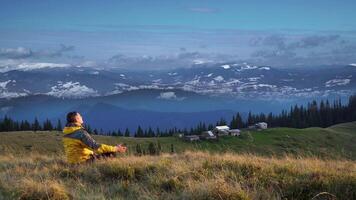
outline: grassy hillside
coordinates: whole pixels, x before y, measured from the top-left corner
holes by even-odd
[[[192,151],[197,150],[203,151],[218,152],[253,153],[259,155],[279,156],[289,154],[300,156],[314,156],[337,159],[339,158],[356,159],[356,122],[341,124],[327,128],[308,128],[304,129],[282,128],[273,128],[262,131],[243,131],[243,137],[230,137],[232,136],[221,137],[219,141],[203,141],[191,143],[182,141],[181,139],[173,137],[151,138],[132,138],[120,137],[94,136],[98,141],[109,144],[126,143],[129,148],[129,154],[134,153],[136,144],[140,143],[145,149],[150,142],[160,143],[162,147],[163,152],[170,152],[171,143],[174,145],[175,152],[183,152],[188,150]],[[0,154],[17,153],[27,153],[62,154],[61,132],[5,132],[0,134]]]
[[[270,158],[260,157],[248,154],[243,155],[231,154],[212,154],[200,152],[187,152],[180,154],[164,154],[160,156],[124,156],[108,160],[101,160],[91,164],[72,166],[65,163],[62,157],[32,154],[22,157],[7,155],[0,156],[0,199],[241,199],[299,199],[356,199],[356,163],[351,161],[323,160],[312,158],[293,158],[289,157],[277,158]]]
[[[130,148],[129,153],[107,160],[101,160],[91,164],[75,165],[70,165],[65,162],[61,140],[61,132],[20,132],[0,133],[0,199],[241,199],[356,199],[356,174],[355,149],[356,123],[341,124],[324,129],[320,128],[297,129],[283,128],[275,128],[262,131],[251,132],[245,131],[242,137],[221,137],[218,142],[205,141],[194,143],[185,142],[175,137],[159,138],[132,138],[95,136],[98,141],[111,144],[126,142]],[[176,153],[172,154],[164,153],[159,156],[137,156],[133,155],[135,145],[139,143],[146,148],[149,142],[161,142],[164,152],[170,152],[170,144],[174,144]]]

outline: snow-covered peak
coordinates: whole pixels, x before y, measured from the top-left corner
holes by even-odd
[[[0,72],[3,73],[14,70],[25,71],[29,71],[38,69],[49,68],[60,68],[69,67],[73,66],[69,64],[57,63],[46,63],[43,62],[39,63],[18,63],[0,64]]]
[[[206,63],[206,61],[198,59],[194,60],[193,59],[193,64],[198,65]]]
[[[270,67],[261,67],[258,69],[263,70],[270,70]]]
[[[213,73],[209,73],[209,74],[204,77],[210,77],[214,74]]]
[[[224,80],[225,79],[221,76],[218,76],[214,78],[214,80],[220,82]]]
[[[99,75],[101,73],[97,71],[92,71],[94,72],[90,72],[90,74],[95,75]]]
[[[59,68],[68,67],[72,66],[70,64],[54,63],[23,63],[18,65],[17,69],[20,70],[26,71],[31,70],[45,68]]]
[[[177,72],[169,72],[168,75],[170,76],[174,76],[178,74]]]

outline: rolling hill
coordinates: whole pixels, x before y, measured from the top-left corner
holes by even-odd
[[[298,156],[313,156],[336,159],[340,158],[356,160],[356,145],[356,122],[350,123],[345,123],[326,128],[308,128],[304,129],[284,128],[272,128],[262,131],[254,131],[242,130],[242,137],[234,137],[230,136],[222,137],[217,141],[203,141],[191,143],[183,141],[179,138],[173,137],[147,138],[118,137],[106,136],[93,136],[100,142],[109,144],[126,143],[129,148],[129,154],[134,154],[135,150],[136,144],[141,144],[145,149],[150,142],[156,143],[159,142],[162,147],[163,152],[171,152],[171,144],[173,144],[175,152],[180,153],[188,150],[193,151],[225,152],[244,153],[250,153],[267,156],[281,156],[287,154]],[[62,154],[61,132],[2,132],[0,135],[0,154],[19,153],[25,153]]]
[[[149,138],[134,138],[99,136],[94,136],[98,141],[113,144],[121,142],[126,142],[130,149],[128,153],[108,160],[100,160],[91,164],[75,165],[66,164],[62,150],[61,133],[57,132],[0,132],[0,199],[143,199],[236,199],[241,200],[264,199],[356,199],[356,169],[355,156],[356,122],[336,125],[328,128],[309,128],[305,129],[273,128],[263,131],[248,132],[244,131],[242,137],[221,137],[218,142],[203,141],[194,143],[184,142],[175,137]],[[150,142],[160,142],[164,152],[169,152],[172,143],[176,153],[162,153],[158,156],[143,155],[139,156],[134,154],[134,146],[139,143],[146,148]]]

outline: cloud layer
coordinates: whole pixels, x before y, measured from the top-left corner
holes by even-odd
[[[73,46],[69,46],[62,44],[60,44],[58,48],[54,49],[48,49],[36,51],[31,49],[31,48],[20,47],[14,48],[0,48],[0,58],[14,59],[35,58],[47,58],[60,57],[64,55],[64,53],[73,51],[76,48]]]
[[[44,48],[31,48],[23,46],[8,48],[0,48],[0,71],[8,71],[8,69],[18,69],[29,63],[59,63],[71,66],[79,66],[101,68],[144,69],[170,69],[184,67],[193,67],[197,65],[208,65],[216,63],[239,62],[247,62],[259,65],[283,66],[284,67],[322,65],[334,65],[356,63],[356,38],[348,33],[336,32],[309,32],[287,31],[283,32],[222,30],[196,30],[192,32],[186,32],[182,29],[172,29],[162,26],[157,27],[146,27],[139,31],[124,30],[117,34],[125,40],[116,41],[110,34],[107,38],[114,46],[106,46],[106,43],[100,43],[100,39],[92,36],[91,41],[98,39],[98,43],[89,47],[59,44],[56,48]],[[100,58],[86,54],[87,49],[98,54],[106,52],[105,56]],[[84,39],[87,34],[83,34]],[[74,54],[78,52],[79,56]]]

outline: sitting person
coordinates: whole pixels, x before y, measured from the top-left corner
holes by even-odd
[[[75,164],[76,163],[81,163],[94,160],[97,158],[109,156],[114,155],[118,152],[122,153],[126,152],[126,147],[122,145],[112,146],[104,144],[100,144],[96,142],[84,128],[83,125],[83,120],[81,116],[78,112],[71,112],[67,114],[67,123],[63,130],[64,135],[63,136],[63,144],[68,164],[69,163]]]

